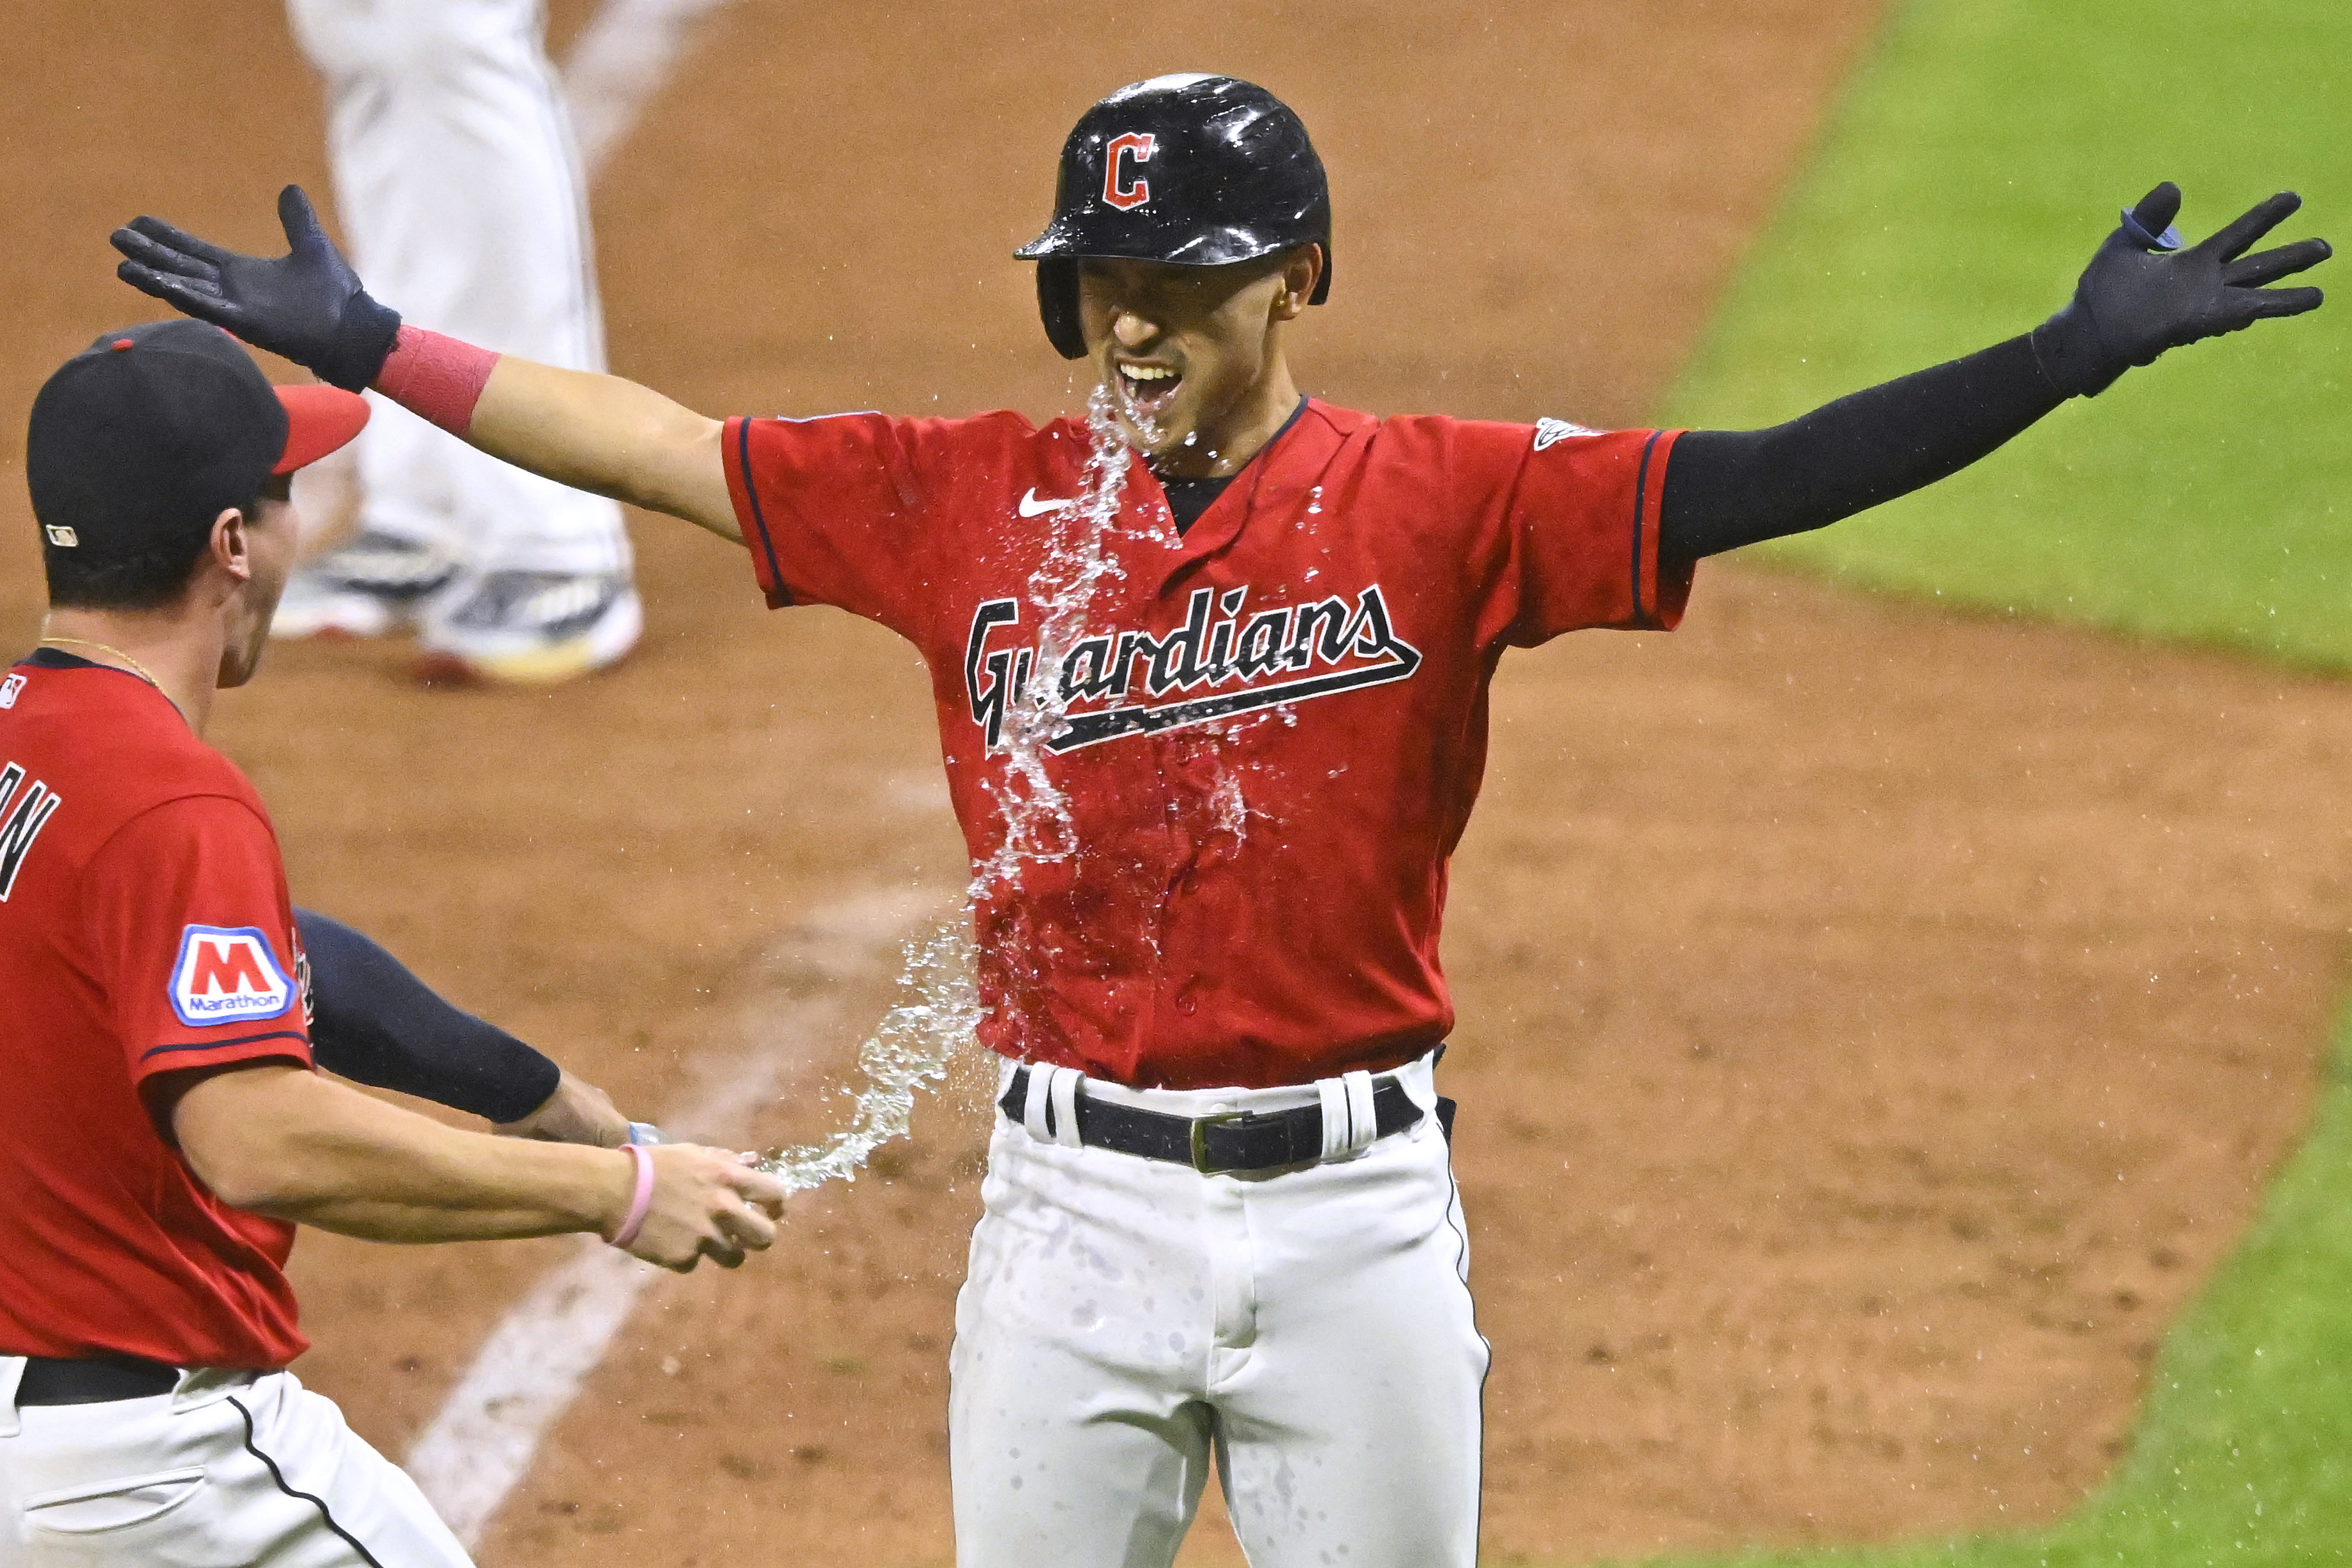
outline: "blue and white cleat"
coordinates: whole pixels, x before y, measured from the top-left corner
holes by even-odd
[[[436,600],[420,627],[417,675],[427,683],[553,685],[607,668],[626,655],[643,634],[642,603],[628,576],[621,573],[576,574],[526,570],[495,570],[467,576]]]
[[[448,590],[460,574],[457,559],[435,545],[368,529],[295,570],[289,577],[270,630],[274,638],[381,637],[417,623],[436,597]]]

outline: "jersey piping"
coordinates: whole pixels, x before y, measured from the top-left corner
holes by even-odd
[[[750,448],[751,421],[743,420],[738,423],[738,460],[735,470],[740,474],[743,488],[751,508],[760,544],[767,561],[769,580],[776,585],[776,591],[782,601],[779,608],[790,605],[793,601],[787,589],[761,501],[751,465]]]
[[[300,1030],[283,1030],[219,1040],[173,1044],[153,1047],[142,1053],[142,1061],[167,1054],[194,1051],[215,1051],[274,1040],[292,1040],[308,1046],[310,1042],[308,1036]]]
[[[1644,624],[1655,624],[1655,620],[1643,591],[1643,540],[1647,482],[1652,456],[1661,433],[1654,431],[1643,446],[1636,483],[1632,533],[1633,539],[1631,600]]]
[[[1303,393],[1278,430],[1232,475],[1200,478],[1168,477],[1153,472],[1175,519],[1180,538],[1224,496],[1227,489],[1287,434],[1307,411],[1310,399]],[[1180,494],[1186,498],[1180,506]]]

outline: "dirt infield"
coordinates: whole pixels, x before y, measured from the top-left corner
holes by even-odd
[[[1748,570],[1708,567],[1678,635],[1571,638],[1502,666],[1487,794],[1457,863],[1446,953],[1464,1017],[1445,1072],[1489,1337],[1488,1555],[1561,1561],[1758,1542],[1880,1539],[2051,1518],[2094,1487],[2120,1450],[2153,1344],[2235,1236],[2304,1120],[2345,954],[2352,693],[2229,661],[1878,602]],[[1334,303],[1308,321],[1302,371],[1318,392],[1366,407],[1631,422],[1658,392],[1875,13],[1871,3],[1622,5],[1538,16],[1321,4],[1072,17],[1066,7],[795,6],[747,0],[724,12],[597,192],[615,365],[714,413],[1067,405],[1074,389],[1037,335],[1026,273],[1004,256],[1042,217],[1057,138],[1084,102],[1126,78],[1194,64],[1252,74],[1301,106],[1334,168],[1339,214]],[[613,676],[549,695],[419,693],[392,649],[285,648],[214,729],[274,804],[298,899],[363,925],[447,989],[656,1113],[750,1052],[785,1051],[792,1092],[753,1131],[765,1138],[817,1129],[861,1025],[879,1014],[907,912],[952,896],[963,875],[914,654],[887,633],[826,611],[765,616],[734,552],[660,518],[639,520],[651,628],[643,653]],[[943,1360],[985,1118],[968,1090],[936,1102],[866,1179],[802,1201],[782,1256],[655,1286],[484,1541],[486,1564],[557,1563],[589,1543],[604,1565],[947,1560]],[[0,195],[53,259],[22,276],[0,351],[0,408],[13,432],[48,366],[144,304],[110,281],[105,229],[144,209],[257,246],[281,178],[323,185],[313,91],[270,5],[159,3],[107,16],[6,0],[0,21],[44,66],[0,106]],[[395,1251],[310,1235],[296,1261],[316,1349],[299,1369],[395,1456],[427,1419],[489,1327],[564,1245]],[[40,601],[19,483],[5,486],[0,616],[25,644]],[[1187,1554],[1231,1557],[1211,1531]]]

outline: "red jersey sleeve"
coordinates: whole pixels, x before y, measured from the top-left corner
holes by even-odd
[[[760,586],[772,608],[799,603],[829,603],[915,638],[928,603],[942,528],[952,527],[954,493],[985,461],[974,439],[985,420],[896,419],[875,413],[848,413],[808,419],[737,418],[724,428],[725,467],[730,494]]]
[[[1504,642],[1531,647],[1566,632],[1595,628],[1670,630],[1683,615],[1694,578],[1693,563],[1659,559],[1658,513],[1667,463],[1678,432],[1639,429],[1601,433],[1548,420],[1536,426],[1489,424],[1464,428],[1478,453],[1479,467],[1509,466],[1500,522],[1509,565],[1497,584],[1506,593]]]
[[[307,987],[277,843],[268,824],[242,801],[221,796],[189,796],[169,801],[135,817],[114,834],[90,861],[84,883],[84,921],[91,958],[136,1083],[162,1072],[276,1058],[310,1065]]]

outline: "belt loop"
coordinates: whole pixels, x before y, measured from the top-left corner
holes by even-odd
[[[1053,1069],[1050,1094],[1054,1140],[1060,1146],[1074,1148],[1081,1146],[1076,1107],[1076,1099],[1085,1076],[1079,1070],[1066,1068]]]
[[[1328,1162],[1345,1158],[1349,1150],[1351,1120],[1346,1086],[1340,1079],[1318,1080],[1315,1085],[1320,1100],[1321,1120],[1321,1159]]]
[[[1048,1094],[1053,1069],[1033,1061],[1029,1066],[1024,1115],[1024,1126],[1030,1137],[1042,1144],[1055,1141],[1047,1121]]]
[[[1029,1064],[1023,1123],[1031,1138],[1066,1147],[1080,1147],[1076,1103],[1085,1075],[1079,1070],[1065,1067],[1048,1067],[1034,1062]]]
[[[1353,1157],[1368,1150],[1378,1135],[1373,1083],[1369,1071],[1357,1071],[1343,1074],[1340,1082],[1344,1086],[1349,1108],[1349,1139],[1348,1157]]]
[[[284,1374],[257,1374],[247,1370],[203,1367],[182,1368],[172,1396],[172,1409],[177,1413],[215,1403],[236,1390],[258,1383],[261,1377]]]
[[[1322,1136],[1321,1158],[1325,1163],[1354,1159],[1368,1150],[1378,1135],[1373,1084],[1369,1071],[1349,1071],[1336,1079],[1318,1080],[1316,1085],[1321,1107]]]
[[[20,1427],[16,1394],[27,1361],[22,1356],[0,1356],[0,1437],[13,1437],[18,1434]]]

